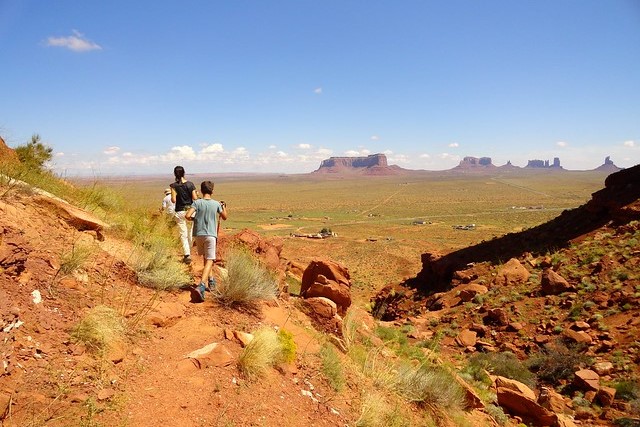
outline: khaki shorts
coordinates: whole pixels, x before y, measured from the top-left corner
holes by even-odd
[[[199,254],[204,256],[206,260],[216,260],[216,254],[217,238],[213,236],[196,236],[195,239],[197,249]]]

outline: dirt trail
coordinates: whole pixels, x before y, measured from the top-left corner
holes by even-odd
[[[192,304],[187,291],[166,294],[159,306],[170,306],[177,310],[184,309],[184,314],[166,326],[152,330],[149,338],[142,341],[131,356],[123,392],[124,402],[121,413],[107,413],[101,421],[108,425],[115,425],[124,418],[127,425],[144,426],[170,425],[191,426],[293,426],[324,426],[345,425],[353,415],[350,407],[342,403],[336,406],[324,401],[332,394],[318,376],[317,353],[320,347],[298,312],[288,310],[286,302],[264,305],[258,315],[221,307],[209,297],[203,304]],[[263,325],[283,327],[292,333],[298,348],[297,364],[274,370],[256,382],[248,382],[239,372],[236,362],[242,350],[239,340],[225,338],[225,329],[251,332]],[[212,343],[218,343],[218,349],[229,354],[229,358],[224,357],[201,360],[200,364],[185,356]]]

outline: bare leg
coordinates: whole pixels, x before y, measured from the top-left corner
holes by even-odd
[[[201,283],[202,283],[206,285],[208,283],[208,279],[210,276],[214,260],[212,259],[205,259],[203,271],[202,270]]]

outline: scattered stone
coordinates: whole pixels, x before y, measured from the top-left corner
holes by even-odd
[[[83,393],[79,393],[69,396],[69,400],[73,403],[82,403],[86,402],[89,398],[89,396],[87,394]]]
[[[611,362],[605,361],[601,362],[598,362],[593,365],[592,368],[597,374],[601,376],[610,374],[613,370],[614,366]]]
[[[498,272],[494,281],[495,284],[504,286],[525,283],[529,279],[530,275],[529,271],[515,258],[511,258],[508,262],[503,265]]]
[[[591,327],[589,324],[589,323],[582,321],[577,321],[570,327],[573,329],[581,331],[579,330],[581,330],[585,331],[590,329]]]
[[[577,426],[571,417],[565,414],[556,414],[557,418],[556,425],[555,423],[553,427],[577,427]]]
[[[562,333],[563,337],[570,341],[577,343],[584,344],[591,344],[593,341],[592,337],[584,331],[575,331],[571,329],[565,329]]]
[[[231,329],[225,328],[224,331],[224,338],[228,340],[233,340],[234,338],[233,332]]]
[[[513,332],[517,332],[523,329],[524,327],[524,325],[522,323],[518,322],[511,322],[513,323],[509,323],[507,327],[507,330]]]
[[[542,345],[547,343],[550,341],[550,337],[546,335],[540,334],[539,334],[534,337],[534,342],[537,344]]]
[[[111,399],[116,393],[115,389],[109,388],[108,388],[100,390],[97,394],[97,397],[98,401],[102,401]]]
[[[598,391],[595,399],[599,402],[602,407],[608,407],[612,405],[614,401],[616,393],[616,389],[606,386],[602,386]]]
[[[455,341],[460,347],[474,347],[476,344],[476,339],[477,335],[476,332],[466,329],[464,329],[456,336]]]
[[[541,387],[540,394],[537,401],[540,405],[544,407],[557,414],[561,414],[566,412],[567,407],[564,399],[562,395],[556,392],[553,388],[549,387]]]
[[[576,387],[582,390],[587,391],[598,391],[600,387],[599,382],[599,375],[595,372],[591,370],[587,369],[583,369],[578,371],[574,373],[575,377],[573,382]]]
[[[239,331],[234,331],[233,333],[235,338],[239,341],[242,347],[246,347],[254,338],[254,335],[245,332]]]
[[[507,409],[512,414],[527,419],[531,419],[536,425],[547,426],[554,425],[557,421],[557,415],[537,403],[537,402],[517,391],[506,388],[497,387],[497,400],[499,405]]]
[[[159,327],[165,327],[171,325],[184,316],[185,311],[185,307],[183,304],[176,302],[161,302],[148,314],[147,318],[152,325]]]
[[[187,359],[191,359],[195,362],[195,366],[200,369],[211,367],[221,367],[230,365],[233,361],[233,356],[229,350],[222,344],[216,343],[212,343],[190,353],[186,357]]]
[[[312,297],[304,300],[304,304],[310,311],[313,315],[326,319],[330,319],[334,317],[337,313],[337,306],[335,302],[330,299],[323,297]]]
[[[492,378],[495,388],[503,388],[513,390],[523,395],[523,396],[535,401],[536,399],[535,393],[526,385],[516,380],[515,380],[500,376],[494,376]]]
[[[458,295],[462,302],[467,302],[472,300],[478,295],[483,295],[488,292],[488,288],[483,285],[472,283],[468,284],[457,286],[454,290],[458,289]]]
[[[543,295],[555,295],[560,294],[564,292],[574,291],[576,289],[571,285],[561,276],[551,269],[549,267],[543,271],[541,279],[541,290]]]
[[[495,308],[487,310],[487,315],[485,318],[485,323],[492,323],[496,324],[500,326],[506,326],[509,322],[509,318],[507,313],[505,309],[501,308]]]

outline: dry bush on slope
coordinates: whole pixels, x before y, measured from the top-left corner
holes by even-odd
[[[272,328],[264,327],[255,332],[254,337],[249,344],[245,347],[238,360],[238,366],[243,374],[249,379],[253,380],[261,376],[269,368],[273,366],[282,359],[282,345],[277,333]]]
[[[123,339],[125,334],[125,327],[123,319],[116,310],[109,307],[100,305],[95,307],[89,311],[77,325],[72,330],[71,336],[74,341],[83,343],[87,348],[100,354],[105,351],[115,342]]]
[[[234,249],[228,253],[226,260],[226,274],[223,273],[219,284],[216,289],[219,300],[224,304],[230,306],[248,304],[261,300],[268,300],[277,298],[278,286],[272,274],[254,257],[247,252],[239,249]]]

